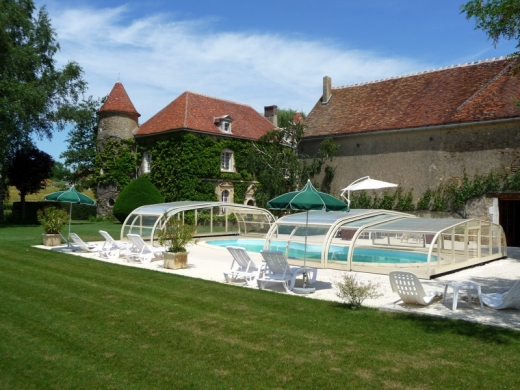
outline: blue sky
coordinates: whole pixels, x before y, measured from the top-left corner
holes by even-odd
[[[380,79],[507,55],[515,51],[515,42],[501,41],[495,48],[482,31],[474,29],[475,22],[460,14],[459,7],[466,1],[446,0],[383,0],[323,1],[263,0],[177,1],[157,0],[147,1],[50,0],[36,2],[37,6],[46,5],[62,49],[56,56],[59,65],[73,59],[83,67],[89,87],[88,96],[101,97],[108,94],[118,79],[122,82],[136,108],[141,113],[140,124],[144,122],[186,90],[247,104],[262,113],[264,106],[275,104],[282,108],[292,108],[308,113],[321,95],[323,75],[331,76],[333,87]],[[55,133],[52,141],[37,141],[37,146],[57,159],[67,146],[65,132]]]

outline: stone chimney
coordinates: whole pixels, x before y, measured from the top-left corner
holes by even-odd
[[[322,105],[326,105],[332,96],[331,93],[331,77],[327,76],[324,76],[323,81],[323,86]]]
[[[264,109],[264,117],[271,122],[274,126],[278,126],[277,115],[277,106],[275,105],[271,105],[273,106],[265,106]]]

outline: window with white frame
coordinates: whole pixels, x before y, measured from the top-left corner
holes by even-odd
[[[141,169],[141,173],[149,173],[151,170],[151,152],[147,151],[143,153],[142,160]]]
[[[228,149],[224,149],[221,154],[221,171],[234,171],[233,152],[232,150]]]

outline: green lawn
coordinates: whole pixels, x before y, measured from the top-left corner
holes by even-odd
[[[40,242],[41,227],[0,225],[0,389],[64,388],[183,389],[343,389],[348,388],[401,389],[518,388],[520,384],[517,369],[520,365],[520,332],[457,321],[384,313],[372,309],[350,310],[339,304],[250,289],[106,263],[29,247]],[[121,225],[75,221],[72,230],[88,240],[100,239],[97,230],[104,229],[117,237]]]

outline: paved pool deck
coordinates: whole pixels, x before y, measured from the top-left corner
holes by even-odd
[[[367,273],[355,272],[357,278],[361,281],[368,281],[378,284],[378,290],[382,295],[376,299],[368,299],[364,302],[364,306],[379,308],[383,311],[416,314],[457,319],[495,326],[520,330],[520,310],[513,309],[499,310],[493,310],[486,307],[481,311],[477,302],[470,303],[459,296],[459,300],[456,311],[452,311],[452,289],[448,289],[446,300],[444,305],[440,299],[425,307],[417,305],[404,304],[396,293],[392,292],[388,276]],[[97,253],[67,252],[73,255],[86,257],[101,261],[128,266],[207,280],[219,283],[225,283],[223,272],[229,269],[232,259],[229,253],[225,248],[211,247],[202,242],[188,247],[189,255],[189,267],[181,270],[172,270],[164,268],[162,261],[154,261],[148,264],[130,263],[123,258],[112,260],[101,258]],[[436,290],[443,292],[446,281],[471,281],[480,285],[483,293],[500,292],[506,292],[520,277],[520,248],[508,247],[508,257],[485,264],[462,270],[430,280],[421,280],[426,291]],[[316,283],[312,286],[317,290],[313,293],[305,295],[297,294],[292,292],[286,293],[298,299],[319,299],[333,301],[341,301],[336,295],[333,285],[334,281],[339,279],[345,272],[327,269],[319,269]],[[267,288],[275,292],[285,293],[282,286],[275,284]],[[260,264],[262,260],[260,253],[250,253],[251,259]],[[56,251],[62,251],[64,247],[51,248],[40,246],[36,246],[43,249],[50,249]],[[236,284],[237,288],[254,288],[241,283]]]

